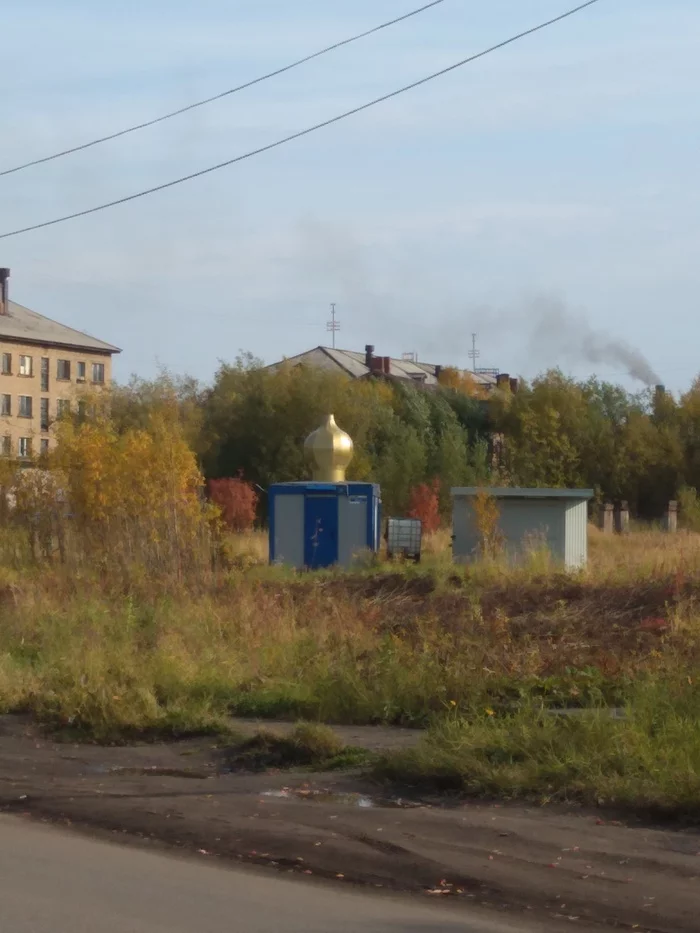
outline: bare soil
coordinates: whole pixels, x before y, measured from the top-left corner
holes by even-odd
[[[697,932],[700,903],[700,834],[695,830],[651,826],[577,808],[536,808],[493,803],[416,799],[348,774],[319,775],[282,772],[255,774],[226,773],[226,751],[209,739],[115,747],[59,743],[41,733],[31,722],[17,717],[0,717],[0,809],[136,839],[147,845],[167,845],[193,850],[205,858],[235,859],[270,866],[273,870],[315,875],[336,881],[418,893],[441,900],[478,904],[560,920],[563,928],[585,923],[673,933]],[[410,730],[342,729],[342,741],[375,749],[411,744],[418,735]],[[258,723],[240,723],[241,730],[255,731]]]

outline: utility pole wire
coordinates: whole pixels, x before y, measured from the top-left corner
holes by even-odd
[[[401,16],[346,39],[335,43],[285,66],[279,68],[238,86],[139,124],[128,127],[110,134],[64,150],[19,165],[9,169],[0,170],[0,177],[12,174],[95,146],[100,144],[155,125],[246,89],[289,71],[322,56],[407,20],[443,3],[446,0],[433,0],[428,3]]]
[[[558,16],[509,38],[489,48],[391,92],[322,122],[268,144],[207,168],[121,198],[50,220],[1,234],[0,239],[11,237],[85,216],[147,196],[205,175],[269,151],[362,112],[449,73],[463,66],[559,22],[599,2],[599,0],[590,0]]]

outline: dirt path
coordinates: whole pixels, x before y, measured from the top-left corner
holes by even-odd
[[[261,774],[247,775],[224,773],[222,752],[205,740],[169,744],[111,748],[57,744],[42,737],[32,726],[10,717],[0,720],[0,809],[137,837],[149,845],[166,844],[198,851],[202,858],[235,858],[294,872],[424,894],[457,905],[462,901],[559,921],[563,924],[605,923],[650,931],[697,931],[700,902],[700,837],[697,833],[651,829],[639,823],[622,824],[602,821],[596,813],[478,804],[443,807],[434,802],[386,800],[386,791],[346,775]]]

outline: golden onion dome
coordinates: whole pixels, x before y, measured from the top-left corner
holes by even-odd
[[[313,470],[313,480],[320,482],[345,482],[345,472],[353,456],[353,442],[349,435],[337,425],[333,414],[329,414],[321,425],[307,437],[304,447],[315,463]]]

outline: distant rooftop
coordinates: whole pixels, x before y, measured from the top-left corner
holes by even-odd
[[[377,356],[372,353],[352,351],[319,346],[313,349],[281,361],[292,366],[305,364],[331,371],[341,370],[354,378],[363,378],[372,374],[388,376],[405,381],[415,382],[427,386],[434,386],[438,384],[440,371],[446,367],[435,364],[411,360]],[[476,384],[488,389],[494,388],[497,384],[497,371],[481,372],[469,373]],[[277,363],[268,368],[277,368],[282,363]],[[368,366],[368,358],[372,364]]]
[[[63,346],[109,354],[122,352],[118,348],[84,333],[52,320],[10,300],[8,300],[8,314],[0,314],[0,339],[6,339],[20,342],[24,341],[42,345],[52,345]]]

